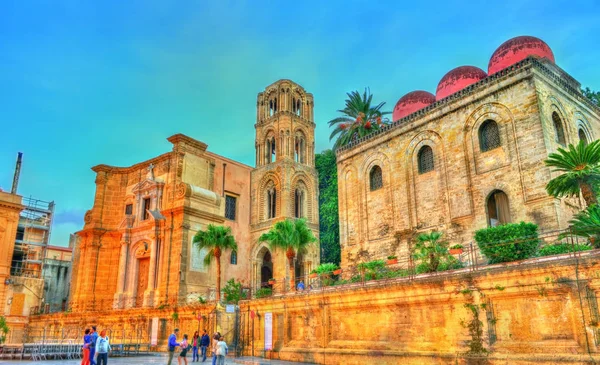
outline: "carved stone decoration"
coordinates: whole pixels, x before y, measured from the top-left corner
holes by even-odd
[[[182,198],[190,195],[191,191],[189,184],[182,182],[181,182],[177,184],[176,189],[176,197],[178,198]]]
[[[92,210],[88,210],[85,214],[84,218],[84,222],[87,224],[90,224],[92,222],[93,218],[92,214]]]

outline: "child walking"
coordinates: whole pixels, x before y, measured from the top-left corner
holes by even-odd
[[[183,340],[180,344],[181,352],[178,358],[178,365],[181,365],[182,359],[184,363],[186,365],[188,364],[188,362],[186,356],[188,351],[190,347],[188,343],[188,335],[184,333]]]

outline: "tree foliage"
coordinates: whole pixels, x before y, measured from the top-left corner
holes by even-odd
[[[428,233],[421,233],[417,238],[413,253],[413,258],[418,262],[416,269],[417,273],[426,273],[456,269],[462,267],[459,261],[451,255],[449,254],[448,247],[449,246],[448,242],[442,240],[442,233],[435,231]]]
[[[226,284],[223,289],[224,298],[226,303],[233,304],[237,304],[241,300],[246,299],[246,294],[242,290],[242,282],[237,282],[233,279],[228,280]]]
[[[330,136],[330,140],[337,138],[334,144],[334,150],[344,146],[357,139],[365,136],[383,127],[384,125],[389,123],[388,119],[382,118],[392,112],[384,112],[380,109],[385,105],[385,101],[373,106],[372,103],[373,96],[367,88],[362,95],[357,91],[353,91],[347,94],[348,99],[345,100],[345,108],[337,111],[343,114],[343,116],[335,118],[328,122],[330,127],[335,127]]]
[[[216,262],[217,277],[216,284],[216,300],[220,302],[221,282],[221,264],[220,260],[223,250],[237,250],[237,246],[230,227],[220,226],[209,224],[206,231],[201,230],[196,233],[193,239],[194,244],[198,250],[206,249],[209,250],[204,260],[205,265],[209,265],[214,258]]]
[[[600,205],[595,204],[580,212],[573,217],[573,219],[569,221],[572,233],[590,239],[590,240],[595,248],[600,248]]]
[[[6,339],[6,335],[8,334],[9,330],[6,320],[4,316],[0,316],[0,344],[4,343]]]
[[[558,148],[558,152],[550,154],[545,163],[548,167],[553,167],[555,172],[561,172],[562,174],[549,181],[546,187],[547,192],[551,195],[556,197],[569,196],[578,196],[581,191],[588,207],[598,203],[596,189],[600,182],[600,139],[586,145],[582,140],[577,146],[570,144],[567,149]]]
[[[285,251],[289,262],[290,274],[290,288],[295,288],[295,273],[293,261],[298,252],[305,249],[317,241],[317,239],[307,225],[305,219],[285,220],[277,222],[267,233],[262,234],[259,238],[259,242],[267,242],[269,246],[272,250],[277,249],[281,249]]]
[[[585,97],[586,97],[595,104],[600,107],[600,92],[595,92],[588,88],[584,89],[582,89],[582,92]]]
[[[319,220],[320,228],[321,262],[329,262],[339,264],[341,260],[341,255],[339,230],[338,191],[338,181],[336,159],[335,153],[331,150],[326,150],[316,155],[316,168],[318,173],[319,185]]]

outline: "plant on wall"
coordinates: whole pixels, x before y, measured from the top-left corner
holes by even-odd
[[[237,304],[241,300],[246,299],[246,294],[242,290],[242,286],[241,282],[236,282],[235,279],[229,279],[223,289],[224,298],[226,303],[233,304]]]
[[[435,231],[428,233],[422,233],[417,237],[417,241],[413,249],[413,258],[419,262],[416,267],[416,272],[418,273],[442,271],[454,269],[463,267],[461,263],[449,253],[448,246],[448,242],[442,240],[443,233]]]
[[[538,232],[538,226],[532,223],[520,222],[482,229],[475,232],[475,239],[481,251],[486,257],[490,264],[514,261],[526,259],[532,257],[536,254],[539,245]]]
[[[0,316],[0,344],[4,343],[6,339],[6,336],[10,330],[7,324],[6,320],[4,316]]]

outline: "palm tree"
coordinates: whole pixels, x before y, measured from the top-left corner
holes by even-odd
[[[336,118],[328,122],[330,127],[335,126],[330,136],[330,140],[337,136],[333,149],[344,146],[357,139],[367,135],[379,129],[390,121],[386,118],[382,120],[382,117],[392,112],[382,112],[381,108],[385,105],[385,101],[375,106],[371,106],[373,96],[368,89],[366,89],[362,96],[358,91],[354,91],[347,93],[348,99],[345,100],[345,108],[337,111],[344,115]]]
[[[598,203],[596,188],[600,183],[600,140],[597,140],[587,145],[581,140],[577,146],[570,144],[567,150],[559,148],[557,153],[551,153],[545,163],[548,167],[554,167],[554,171],[563,172],[563,174],[549,181],[546,187],[546,189],[549,194],[558,198],[565,196],[579,196],[580,190],[588,207]]]
[[[217,302],[220,301],[221,283],[221,264],[220,260],[223,250],[229,249],[235,251],[238,249],[230,227],[220,226],[209,224],[205,232],[201,230],[196,233],[193,239],[193,242],[199,251],[205,248],[209,250],[204,259],[204,264],[209,266],[213,258],[216,260],[217,277],[216,284],[216,296]]]
[[[433,231],[429,233],[421,233],[417,238],[417,242],[415,246],[415,252],[413,255],[414,258],[422,261],[423,265],[426,269],[426,272],[436,272],[442,261],[442,259],[449,255],[447,242],[441,240],[443,234],[439,232]]]
[[[304,219],[298,219],[294,220],[286,219],[287,220],[277,222],[268,232],[261,235],[258,242],[268,242],[270,249],[276,249],[278,248],[286,251],[286,256],[288,259],[291,279],[290,280],[291,288],[295,288],[295,279],[294,260],[296,253],[306,248],[316,242],[316,238],[308,227]]]
[[[596,204],[589,207],[585,210],[575,215],[572,220],[569,220],[571,232],[576,235],[584,237],[587,237],[595,248],[600,248],[600,205]]]

